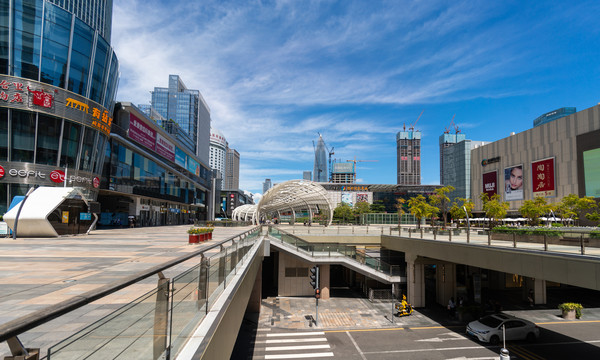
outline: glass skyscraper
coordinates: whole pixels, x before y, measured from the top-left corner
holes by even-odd
[[[178,75],[169,75],[169,83],[168,88],[155,87],[152,93],[152,107],[167,121],[175,121],[183,131],[191,137],[194,145],[190,150],[194,151],[197,155],[205,164],[209,164],[210,122],[210,110],[198,90],[194,90],[188,89]]]
[[[328,178],[327,165],[327,158],[326,147],[323,139],[320,134],[316,147],[315,152],[315,156],[313,174],[313,181],[318,182],[328,182],[327,176]]]
[[[110,31],[112,12],[112,1],[82,0],[2,0],[0,4],[0,213],[4,212],[13,197],[25,194],[31,185],[54,186],[79,186],[87,197],[94,200],[97,196],[107,139],[111,131],[115,95],[117,88],[119,64],[115,53],[110,44]]]

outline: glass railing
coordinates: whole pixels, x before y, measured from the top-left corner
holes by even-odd
[[[75,359],[175,359],[222,292],[235,275],[260,233],[259,228],[256,228],[238,240],[231,239],[230,244],[211,256],[207,256],[203,253],[187,261],[196,262],[193,266],[169,279],[163,278],[161,271],[157,287],[111,314],[48,349],[48,359],[54,360]]]
[[[296,236],[270,225],[268,233],[271,237],[278,239],[283,243],[287,244],[293,247],[298,251],[314,257],[330,257],[341,256],[350,258],[376,271],[392,276],[406,276],[406,271],[404,266],[396,265],[391,265],[383,261],[379,258],[373,257],[360,250],[356,246],[334,243],[318,243],[308,242]]]

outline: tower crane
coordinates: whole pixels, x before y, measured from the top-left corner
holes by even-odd
[[[417,123],[422,115],[424,111],[423,109],[422,111],[417,119],[413,124],[408,127],[409,131],[414,131],[414,129]],[[406,128],[405,124],[404,123],[403,129],[405,132]]]
[[[450,125],[447,127],[445,127],[444,135],[445,134],[449,134],[451,130],[451,128],[455,128],[457,132],[456,133],[460,132],[454,122],[455,114],[454,114],[451,121]]]
[[[352,162],[353,164],[353,183],[357,182],[356,181],[356,176],[357,170],[356,163],[359,162],[377,162],[380,160],[357,160],[355,156],[353,160],[345,160],[348,162]]]

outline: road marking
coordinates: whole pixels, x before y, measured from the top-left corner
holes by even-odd
[[[323,337],[324,338],[312,338],[292,339],[275,339],[262,341],[267,344],[283,343],[296,342],[294,343],[307,342],[312,342],[327,341],[327,339]]]
[[[399,353],[422,352],[440,351],[455,350],[466,350],[477,349],[486,348],[482,346],[474,346],[472,347],[458,347],[440,348],[418,349],[395,350],[383,351],[368,352],[364,352],[364,354],[387,354]]]
[[[418,342],[441,342],[445,341],[462,340],[470,340],[463,336],[463,335],[452,332],[447,332],[449,333],[444,333],[439,335],[447,335],[451,337],[447,338],[449,337],[443,338],[438,337],[432,338],[415,340]]]
[[[325,344],[321,345],[314,345],[292,346],[285,346],[267,347],[266,346],[265,351],[281,351],[298,350],[302,350],[323,349],[330,349],[330,345],[328,344]]]
[[[493,357],[481,357],[469,358],[462,356],[464,357],[459,357],[445,360],[497,360],[498,358],[497,356]]]
[[[299,332],[295,333],[291,332],[293,333],[274,333],[266,334],[267,337],[277,337],[296,336],[307,336],[324,335],[324,332]]]
[[[367,360],[362,351],[359,347],[356,342],[348,331],[346,331],[346,333],[349,337],[352,342],[363,360]]]
[[[293,354],[271,355],[265,355],[265,360],[276,359],[287,359],[308,358],[317,358],[332,357],[335,355],[331,352],[322,352],[324,353],[320,353],[298,354]]]

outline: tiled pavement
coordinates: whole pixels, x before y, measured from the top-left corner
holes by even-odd
[[[92,231],[89,235],[67,236],[56,238],[38,238],[24,239],[0,238],[0,325],[32,312],[110,283],[199,249],[206,244],[231,237],[252,227],[216,228],[211,241],[197,245],[188,245],[187,225],[140,228],[128,228]],[[44,355],[46,347],[52,345],[145,293],[156,286],[157,277],[154,276],[61,317],[28,332],[20,338],[27,347],[41,347]],[[176,266],[171,272],[165,272],[166,277],[198,263],[193,260]],[[8,350],[4,342],[0,347],[0,354],[7,354]]]

